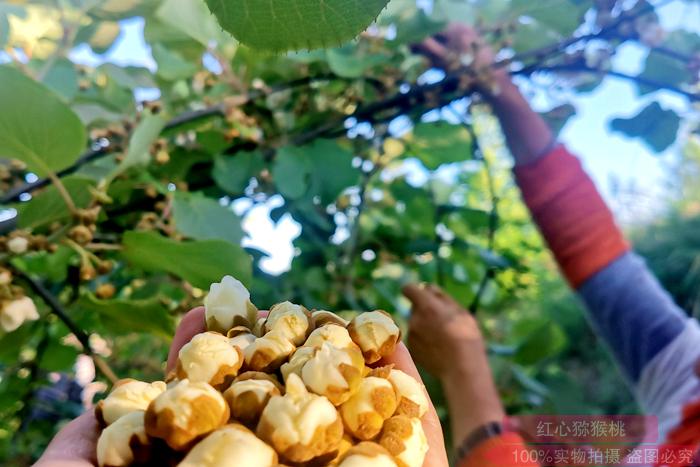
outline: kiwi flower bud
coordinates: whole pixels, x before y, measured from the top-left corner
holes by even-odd
[[[338,467],[397,467],[396,463],[392,458],[389,452],[380,445],[373,442],[361,442],[348,450],[338,463]]]
[[[158,381],[152,383],[148,383],[131,379],[124,379],[119,381],[115,384],[111,393],[104,399],[98,402],[95,409],[95,414],[98,421],[103,425],[109,425],[115,422],[121,417],[136,411],[145,411],[153,399],[157,397],[166,390],[166,382]]]
[[[34,302],[30,297],[24,296],[16,299],[0,303],[0,328],[9,333],[19,328],[25,322],[38,320],[40,317]]]
[[[370,440],[380,433],[385,420],[393,415],[397,406],[395,392],[390,382],[386,379],[372,376],[363,379],[357,391],[339,408],[345,427],[352,435],[361,440]]]
[[[272,396],[280,396],[283,392],[283,388],[275,378],[275,377],[266,373],[256,372],[246,372],[237,377],[232,384],[223,394],[231,410],[231,417],[248,426],[254,426],[258,421],[263,410]]]
[[[334,406],[324,397],[309,393],[300,378],[293,374],[288,377],[285,396],[273,396],[263,411],[257,430],[257,435],[263,440],[271,444],[284,460],[294,463],[306,462],[320,457],[329,456],[329,460],[335,457],[343,436],[342,422]]]
[[[271,308],[265,324],[265,331],[268,332],[275,330],[281,333],[296,346],[302,345],[311,329],[311,315],[307,309],[302,306],[286,301],[275,305]]]
[[[422,467],[429,446],[420,419],[416,418],[412,418],[402,415],[397,415],[387,420],[384,425],[379,442],[395,459],[399,467]]]
[[[414,378],[400,370],[392,369],[389,373],[388,378],[396,392],[398,407],[397,405],[396,415],[403,415],[420,418],[427,412],[429,404],[423,385]]]
[[[206,332],[194,336],[191,341],[183,346],[179,352],[176,373],[178,379],[188,379],[192,382],[204,382],[219,388],[236,376],[243,363],[243,354],[239,348],[232,345],[227,337],[213,332]]]
[[[211,284],[209,292],[204,301],[207,330],[225,333],[230,329],[239,325],[251,327],[257,318],[257,310],[250,300],[250,293],[241,282],[230,276],[224,276],[221,282]]]
[[[185,378],[163,393],[151,402],[146,412],[145,421],[146,431],[149,436],[162,439],[173,449],[177,451],[187,450],[195,440],[223,425],[229,420],[229,407],[222,395],[210,385],[204,382],[191,382]]]
[[[239,424],[230,424],[222,427],[213,432],[196,445],[178,465],[178,467],[218,467],[241,466],[274,467],[278,465],[278,457],[276,452],[268,445],[262,441],[250,430]]]
[[[328,342],[338,348],[358,347],[356,345],[350,337],[348,330],[344,327],[331,323],[317,328],[309,335],[309,336],[304,344],[305,347],[320,347],[324,342]]]
[[[254,342],[247,346],[244,352],[246,367],[251,370],[256,371],[270,372],[275,370],[294,352],[295,348],[294,344],[288,340],[285,334],[278,330],[274,330],[267,333],[262,337],[256,339]]]
[[[353,361],[351,350],[337,348],[329,343],[325,342],[304,365],[301,371],[302,380],[312,392],[326,397],[336,406],[344,404],[356,390],[362,381],[364,362]]]
[[[253,327],[251,330],[252,334],[256,336],[257,337],[262,337],[265,333],[265,324],[268,318],[264,317],[260,317],[262,318],[258,318]]]
[[[312,319],[313,327],[317,329],[328,324],[336,324],[342,327],[346,327],[350,323],[338,315],[332,312],[324,310],[316,310],[312,312]]]
[[[351,338],[362,350],[364,357],[368,364],[372,364],[393,353],[400,338],[400,330],[389,314],[384,311],[379,310],[377,311],[362,313],[355,317],[348,326],[348,330]]]
[[[249,329],[243,326],[237,326],[228,331],[227,336],[229,339],[229,343],[237,347],[242,351],[255,341],[256,337]]]
[[[304,346],[297,349],[292,355],[288,362],[283,364],[280,369],[285,383],[288,379],[290,374],[295,374],[300,377],[303,366],[313,357],[316,352],[316,347],[306,347]]]
[[[133,462],[144,463],[149,459],[151,451],[151,444],[145,431],[144,420],[144,411],[135,411],[124,415],[103,430],[98,440],[96,450],[98,465],[102,467],[115,467],[130,466]]]

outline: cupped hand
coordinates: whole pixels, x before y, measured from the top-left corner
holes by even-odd
[[[96,445],[99,431],[99,427],[92,410],[77,418],[64,427],[54,438],[38,462],[34,467],[87,467],[96,465]],[[180,348],[190,341],[196,335],[205,331],[205,316],[203,306],[193,309],[184,316],[177,329],[171,345],[166,367],[166,374],[174,369]],[[447,467],[448,464],[441,425],[435,408],[431,402],[428,411],[422,420],[424,428],[430,447],[423,467]],[[422,381],[415,365],[406,347],[401,343],[392,357],[384,360],[381,364],[391,364],[417,379]]]

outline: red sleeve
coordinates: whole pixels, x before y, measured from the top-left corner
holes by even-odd
[[[578,287],[587,279],[627,251],[629,246],[614,221],[612,214],[600,195],[590,177],[585,173],[579,160],[560,145],[547,155],[532,164],[515,168],[516,179],[522,191],[524,199],[541,231],[554,254],[565,276],[573,287]]]
[[[481,443],[464,458],[458,461],[457,467],[528,467],[539,466],[539,464],[521,460],[524,458],[526,461],[528,456],[522,456],[523,452],[527,450],[526,445],[520,435],[513,433],[505,433],[499,436],[491,438]]]

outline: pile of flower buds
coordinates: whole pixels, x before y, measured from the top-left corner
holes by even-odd
[[[163,382],[120,381],[96,409],[97,418],[104,427],[96,447],[99,466],[158,465],[177,465],[183,467],[310,465],[314,466],[421,467],[429,446],[420,421],[429,405],[423,386],[411,376],[391,366],[381,366],[381,360],[393,353],[400,338],[400,330],[388,314],[382,311],[361,313],[349,322],[328,311],[310,311],[300,305],[284,302],[273,306],[266,317],[260,317],[245,286],[228,275],[221,282],[213,284],[205,301],[206,332],[197,335],[180,349],[176,370]]]

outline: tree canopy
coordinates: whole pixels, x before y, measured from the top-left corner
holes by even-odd
[[[251,0],[0,1],[0,44],[4,49],[0,71],[0,197],[5,212],[0,241],[0,298],[5,304],[27,295],[37,305],[39,319],[0,320],[0,452],[24,466],[41,451],[57,421],[74,416],[81,408],[79,396],[53,396],[48,387],[70,388],[72,367],[80,353],[93,359],[101,383],[128,376],[151,377],[163,371],[159,365],[179,315],[201,302],[209,284],[230,273],[245,283],[264,307],[290,296],[309,307],[354,311],[382,308],[404,317],[409,312],[399,290],[406,281],[436,281],[479,317],[497,345],[492,348],[509,406],[522,410],[555,399],[559,407],[569,403],[536,378],[567,348],[567,325],[516,304],[540,296],[549,262],[509,177],[503,144],[491,111],[474,92],[474,81],[488,76],[491,70],[474,70],[464,55],[439,70],[412,47],[455,20],[472,24],[498,54],[492,68],[505,68],[521,82],[544,88],[551,98],[544,117],[558,130],[576,112],[575,97],[593,91],[607,78],[634,82],[639,95],[654,97],[635,117],[610,121],[610,129],[641,140],[658,153],[698,130],[700,37],[695,30],[666,30],[656,11],[674,3],[697,12],[698,1],[526,0],[390,0],[277,0],[268,3]],[[289,271],[274,275],[261,266],[268,253],[247,245],[245,217],[255,205],[272,205],[271,220],[292,219],[301,226]],[[80,49],[108,58],[127,20],[143,22],[143,47],[154,66],[123,65],[109,61],[87,65],[80,59]],[[637,74],[615,68],[615,52],[630,42],[642,48],[645,56]],[[688,107],[683,114],[666,106],[659,89],[679,96]],[[553,388],[564,384],[549,373]],[[105,387],[92,382],[93,392]]]

